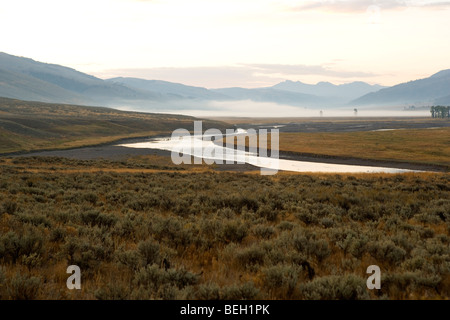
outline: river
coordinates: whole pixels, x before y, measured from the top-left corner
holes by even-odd
[[[152,139],[146,142],[124,144],[120,144],[119,146],[131,148],[144,148],[164,150],[174,152],[179,155],[178,151],[183,151],[183,154],[192,155],[198,158],[203,158],[206,163],[217,162],[222,162],[238,160],[242,163],[247,163],[261,168],[267,174],[273,174],[278,170],[298,172],[313,172],[336,173],[394,173],[419,172],[416,170],[371,166],[364,166],[313,162],[271,158],[258,156],[257,154],[246,152],[239,153],[235,149],[223,147],[216,144],[209,140],[202,139],[203,136],[186,136],[181,139],[171,139],[171,137]],[[237,130],[237,135],[241,134],[245,134],[245,130]]]

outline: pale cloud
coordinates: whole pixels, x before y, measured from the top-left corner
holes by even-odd
[[[369,7],[376,6],[384,10],[395,10],[409,8],[420,8],[433,9],[450,8],[450,1],[432,1],[410,0],[332,0],[317,0],[315,1],[305,1],[306,3],[296,6],[290,6],[288,10],[293,12],[302,11],[318,10],[329,11],[339,13],[359,13],[366,12]]]
[[[341,0],[276,0],[87,0],[69,1],[47,0],[0,0],[0,27],[1,51],[45,62],[65,65],[102,78],[124,76],[164,80],[211,88],[235,86],[248,87],[269,86],[286,79],[311,83],[322,81],[341,83],[359,80],[386,85],[391,85],[426,76],[449,67],[450,46],[449,1]]]
[[[333,70],[322,65],[303,65],[299,64],[295,65],[277,64],[248,64],[247,66],[257,69],[260,72],[268,74],[294,75],[298,76],[305,75],[314,75],[327,76],[339,78],[345,78],[362,77],[364,78],[377,76],[376,74],[367,72],[353,71],[343,71]]]

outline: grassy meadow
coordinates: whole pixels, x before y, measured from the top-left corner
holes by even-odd
[[[173,130],[180,128],[192,130],[194,118],[189,116],[133,112],[129,112],[100,107],[91,107],[23,101],[4,98],[0,98],[0,153],[24,152],[48,149],[66,149],[112,142],[120,139],[161,135],[170,135]],[[226,127],[224,123],[208,120],[203,120],[203,128],[212,127],[222,129]]]
[[[450,167],[450,127],[445,128],[383,131],[373,132],[318,133],[282,133],[280,136],[280,150],[302,153],[309,153],[321,155],[344,156],[351,156],[368,159],[385,160],[392,160],[410,162],[444,165]]]
[[[327,132],[307,133],[303,132],[289,133],[280,133],[279,138],[279,149],[284,152],[302,154],[308,154],[322,156],[352,157],[356,158],[388,161],[392,161],[438,165],[446,167],[450,170],[450,126],[445,128],[425,129],[415,129],[384,131],[370,132],[372,131],[346,132]],[[270,135],[268,135],[268,141],[264,140],[270,148]],[[248,147],[248,139],[246,139],[246,144]]]

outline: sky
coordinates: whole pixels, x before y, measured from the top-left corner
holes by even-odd
[[[360,81],[387,86],[427,77],[443,69],[450,69],[450,1],[414,0],[311,0],[304,1],[278,0],[47,0],[0,0],[0,52],[31,58],[38,61],[64,65],[105,79],[121,76],[163,80],[210,88],[231,87],[237,86],[250,88],[270,86],[285,80],[300,81],[313,84],[323,80],[338,84]]]

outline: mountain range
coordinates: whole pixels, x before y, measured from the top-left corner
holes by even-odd
[[[328,108],[329,107],[373,105],[446,104],[450,104],[450,70],[443,70],[428,78],[404,83],[391,87],[386,87],[359,82],[337,85],[327,82],[320,82],[314,85],[286,80],[271,87],[249,89],[236,87],[232,88],[209,89],[164,81],[121,77],[109,79],[101,79],[64,66],[39,62],[28,58],[15,56],[0,52],[0,97],[34,101],[88,105],[100,105],[113,107],[127,105],[136,106],[191,101],[198,103],[210,101],[229,101],[250,100],[258,102],[270,102],[295,106]]]
[[[398,105],[415,104],[419,105],[450,104],[450,69],[443,70],[427,78],[403,83],[390,87],[382,89],[376,92],[369,93],[353,101],[352,104],[369,105]]]

